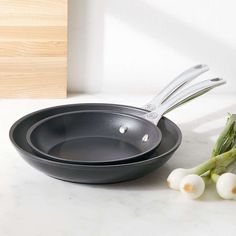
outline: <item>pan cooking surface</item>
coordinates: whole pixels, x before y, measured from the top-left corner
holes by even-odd
[[[127,142],[122,141],[117,139],[113,139],[104,137],[88,137],[86,138],[78,138],[59,143],[53,147],[48,151],[48,154],[66,159],[73,160],[91,161],[102,160],[106,160],[107,156],[113,157],[114,160],[119,159],[124,159],[128,156],[138,155],[141,151],[135,146]]]
[[[160,143],[162,137],[161,130],[152,123],[146,120],[141,117],[128,114],[118,113],[108,111],[90,110],[86,111],[79,111],[64,113],[49,117],[33,125],[27,132],[27,139],[29,144],[35,152],[43,155],[46,157],[56,160],[74,161],[74,163],[104,163],[109,164],[131,159],[143,159],[143,156],[151,154]]]

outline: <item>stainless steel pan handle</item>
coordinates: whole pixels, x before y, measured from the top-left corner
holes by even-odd
[[[225,84],[226,82],[225,80],[218,78],[213,78],[215,79],[206,80],[193,85],[188,87],[180,92],[170,97],[170,98],[160,105],[158,105],[156,109],[144,115],[144,119],[145,118],[150,121],[157,125],[162,116],[168,112],[185,103],[203,94],[204,94],[210,90],[221,85]]]
[[[200,64],[190,68],[182,73],[178,76],[172,81],[156,96],[148,103],[143,107],[145,109],[151,111],[155,110],[156,108],[168,98],[175,93],[181,88],[186,85],[194,79],[203,73],[209,70],[209,68],[208,66],[203,64]]]

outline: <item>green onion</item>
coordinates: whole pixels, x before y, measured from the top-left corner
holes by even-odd
[[[179,168],[172,171],[169,175],[167,179],[168,186],[173,189],[178,190],[180,189],[180,184],[183,178],[188,175],[193,174],[198,175],[202,175],[208,171],[214,169],[218,166],[227,166],[236,160],[236,148],[234,148],[229,151],[221,154],[212,158],[193,168],[189,169]]]
[[[197,166],[193,168],[188,169],[180,168],[173,170],[169,175],[167,179],[168,186],[173,189],[179,190],[189,198],[194,199],[199,197],[204,193],[206,182],[207,184],[211,178],[216,184],[217,191],[220,196],[225,199],[232,199],[236,200],[236,175],[231,173],[226,173],[228,168],[232,163],[236,162],[236,114],[230,114],[225,127],[219,136],[214,146],[211,157],[210,159]]]

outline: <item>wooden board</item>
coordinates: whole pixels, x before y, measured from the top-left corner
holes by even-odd
[[[0,98],[62,98],[66,97],[67,91],[67,0],[12,0],[2,0],[0,4]]]

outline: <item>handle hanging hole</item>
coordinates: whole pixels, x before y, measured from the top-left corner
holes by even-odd
[[[213,78],[215,79],[211,79],[210,81],[215,82],[222,80],[219,78]]]
[[[206,65],[200,64],[194,67],[196,69],[200,69],[204,67]]]

